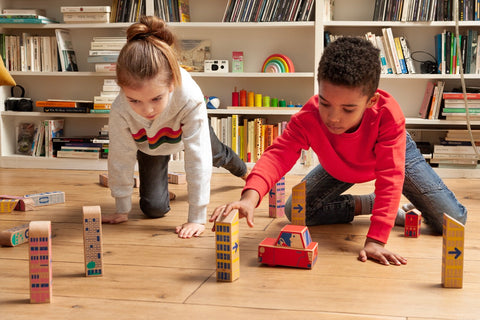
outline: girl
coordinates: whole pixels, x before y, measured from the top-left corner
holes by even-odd
[[[247,172],[246,166],[233,151],[221,143],[214,134],[210,133],[206,108],[202,91],[188,73],[179,66],[175,53],[171,46],[175,43],[174,35],[166,26],[164,21],[149,15],[127,29],[127,43],[120,52],[116,66],[117,82],[122,89],[113,103],[109,119],[110,145],[108,162],[109,180],[112,195],[116,202],[116,214],[102,216],[103,223],[120,223],[128,220],[128,214],[131,210],[132,179],[137,159],[140,178],[140,207],[144,214],[152,219],[162,217],[170,210],[168,186],[168,163],[171,154],[184,150],[185,156],[185,169],[188,186],[189,209],[187,222],[175,228],[180,238],[188,238],[199,235],[204,231],[207,205],[209,201],[212,160],[212,149],[214,165],[224,167],[237,176],[244,177]]]

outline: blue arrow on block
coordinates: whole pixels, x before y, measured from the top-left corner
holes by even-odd
[[[460,256],[462,252],[456,247],[455,246],[455,250],[447,252],[449,253],[447,254],[455,254],[455,259],[456,259]]]
[[[238,245],[239,246],[237,242],[236,241],[233,247],[233,248],[235,252],[236,253],[238,249]]]
[[[303,209],[303,207],[299,204],[293,208],[296,210],[298,210],[299,214]]]

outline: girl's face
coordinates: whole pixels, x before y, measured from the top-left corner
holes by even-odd
[[[343,86],[335,85],[327,81],[321,81],[319,84],[319,110],[320,116],[325,125],[331,133],[335,134],[350,133],[355,131],[359,126],[362,120],[365,110],[375,105],[378,98],[378,94],[374,94],[374,96],[369,98],[362,92],[362,88],[358,87],[354,88]]]
[[[165,87],[165,82],[160,80],[158,77],[144,82],[142,86],[138,88],[126,87],[122,87],[122,88],[131,107],[137,114],[148,120],[154,120],[164,111],[168,104],[170,95],[174,88],[173,84]]]

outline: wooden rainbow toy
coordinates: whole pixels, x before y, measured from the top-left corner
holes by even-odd
[[[288,57],[286,55],[278,54],[272,54],[267,58],[263,64],[262,68],[262,72],[271,73],[290,73],[295,72],[294,66],[292,60]]]

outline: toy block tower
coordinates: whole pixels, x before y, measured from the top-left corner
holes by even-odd
[[[103,257],[102,234],[101,211],[100,206],[83,206],[83,224],[84,246],[85,276],[103,276]]]
[[[232,282],[239,278],[240,273],[239,234],[239,224],[238,211],[233,209],[228,216],[219,215],[215,223],[216,251],[216,273],[217,281]]]
[[[282,177],[272,188],[269,193],[269,217],[274,218],[279,218],[284,216],[285,200],[285,177]]]
[[[29,225],[29,239],[30,243],[29,250],[29,264],[30,286],[30,303],[50,303],[52,300],[52,262],[51,229],[51,221],[32,221]]]
[[[412,237],[416,238],[420,235],[421,219],[421,213],[418,209],[413,209],[405,213],[404,237]]]
[[[295,225],[299,225],[306,226],[306,181],[303,181],[298,184],[292,188],[292,199],[291,206],[292,204],[291,213],[291,223]]]
[[[7,246],[16,246],[24,243],[28,241],[29,237],[29,225],[28,223],[23,225],[4,230],[0,232],[0,245]]]
[[[443,220],[443,235],[442,258],[442,286],[446,288],[463,288],[463,276],[464,254],[464,225],[444,213]]]
[[[13,211],[19,201],[18,199],[0,199],[0,213],[9,213]]]

